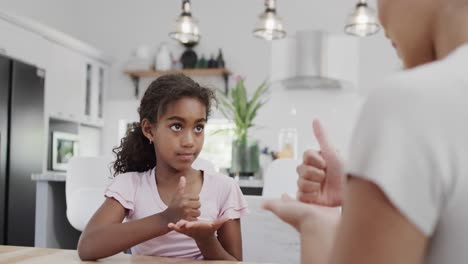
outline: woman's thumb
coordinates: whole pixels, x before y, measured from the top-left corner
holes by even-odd
[[[276,199],[272,200],[267,200],[262,203],[262,207],[265,211],[266,210],[273,212],[275,215],[277,211],[278,211],[281,204],[282,203],[280,199]]]
[[[325,151],[331,148],[330,146],[331,146],[328,139],[328,136],[320,121],[318,119],[314,119],[312,124],[313,130],[315,137],[319,144],[321,150],[324,151],[325,149]]]

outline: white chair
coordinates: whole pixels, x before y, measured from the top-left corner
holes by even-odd
[[[192,164],[192,168],[193,168],[197,170],[202,170],[208,172],[217,172],[217,171],[214,165],[211,161],[198,157]]]
[[[82,232],[89,220],[105,199],[104,195],[104,191],[111,179],[112,172],[110,168],[110,164],[112,160],[110,157],[74,157],[69,161],[66,175],[66,213],[68,220],[73,227]]]
[[[296,171],[297,166],[300,164],[300,160],[290,159],[276,159],[269,164],[263,175],[264,186],[263,187],[262,196],[266,198],[279,198],[284,193],[286,193],[293,197],[297,196],[296,195],[297,189],[297,183],[298,175]]]
[[[261,208],[264,198],[260,196],[250,196],[246,195],[245,197],[248,203],[250,214],[241,218],[243,251],[243,259],[247,262],[270,263],[300,263],[300,239],[297,231],[289,225],[280,220],[277,216],[272,213]]]

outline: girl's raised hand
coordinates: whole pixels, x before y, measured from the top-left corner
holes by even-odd
[[[201,206],[198,195],[185,193],[186,179],[184,176],[181,176],[178,184],[177,193],[173,197],[167,209],[162,213],[164,218],[170,223],[178,222],[179,220],[196,221],[201,214],[199,209]]]
[[[214,235],[215,231],[219,229],[223,224],[229,220],[228,218],[222,218],[214,221],[206,221],[202,220],[191,222],[185,220],[181,220],[176,223],[177,224],[171,223],[168,224],[168,228],[172,230],[186,235],[193,238],[197,241],[202,241],[211,237]]]

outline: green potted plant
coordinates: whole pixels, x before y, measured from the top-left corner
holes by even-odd
[[[219,93],[218,97],[221,103],[220,111],[226,118],[234,122],[234,132],[235,138],[232,145],[232,160],[230,172],[240,176],[253,176],[257,174],[260,168],[259,159],[260,153],[258,143],[248,137],[249,129],[255,126],[254,121],[258,111],[267,101],[266,96],[269,86],[266,81],[262,82],[256,89],[251,97],[248,96],[243,78],[238,78],[235,87],[230,90],[229,94]]]

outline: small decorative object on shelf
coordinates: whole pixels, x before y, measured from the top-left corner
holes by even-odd
[[[177,70],[183,69],[182,68],[182,64],[178,58],[177,60],[176,56],[175,58],[172,52],[170,53],[172,64],[172,69]]]
[[[208,62],[208,68],[217,68],[218,66],[217,67],[217,62],[214,58],[214,54],[213,56],[212,54]]]
[[[216,62],[217,60],[217,67],[220,68],[225,68],[225,62],[223,56],[222,51],[223,50],[219,49],[217,58]]]
[[[154,62],[151,55],[150,54],[150,50],[148,46],[146,45],[140,45],[134,49],[133,53],[129,60],[126,63],[125,68],[128,70],[147,70],[151,68]]]
[[[201,55],[201,58],[197,61],[197,65],[196,68],[202,69],[207,68],[208,64],[207,60],[205,59],[204,55]]]
[[[228,85],[229,75],[231,74],[229,70],[223,68],[219,68],[213,69],[203,68],[205,69],[175,69],[167,71],[150,70],[146,70],[130,71],[128,70],[124,73],[130,76],[133,82],[135,90],[135,97],[139,99],[139,82],[140,78],[150,78],[158,77],[165,74],[176,73],[182,73],[191,76],[220,76],[223,78],[225,86],[225,91],[226,95],[228,91]]]
[[[170,70],[172,67],[172,62],[171,55],[166,43],[161,43],[159,47],[158,51],[155,57],[155,69],[160,70]]]
[[[184,69],[191,69],[196,67],[198,57],[196,53],[192,48],[193,47],[188,46],[184,52],[182,54],[180,60]]]
[[[209,61],[202,55],[199,59],[193,48],[197,43],[187,43],[183,45],[187,48],[180,56],[180,60],[177,60],[168,49],[166,43],[162,43],[160,47],[155,59],[155,66],[154,70],[149,67],[142,69],[137,68],[137,69],[130,67],[124,72],[131,77],[135,90],[135,97],[139,99],[139,82],[141,77],[158,77],[165,74],[174,73],[182,73],[188,75],[197,76],[204,75],[202,76],[218,75],[222,76],[225,86],[225,93],[228,94],[228,83],[230,71],[221,66],[225,65],[223,57],[220,48],[218,53],[218,57],[215,59],[213,54]],[[158,59],[159,55],[162,58]],[[220,65],[219,62],[223,62]]]

